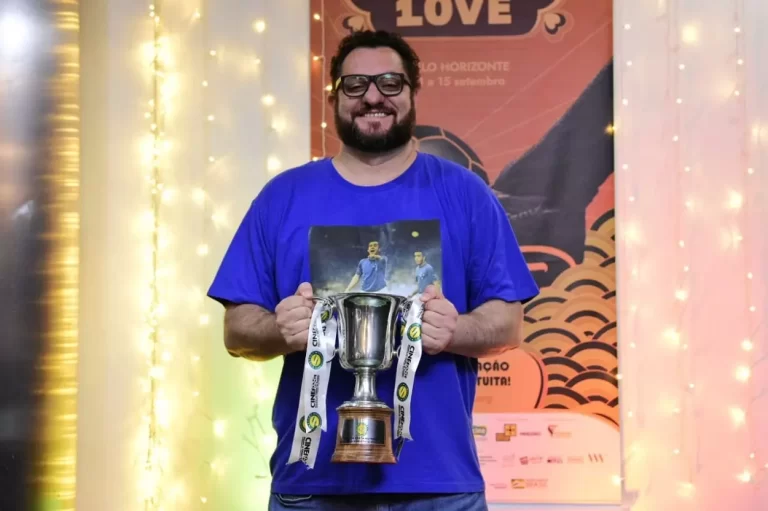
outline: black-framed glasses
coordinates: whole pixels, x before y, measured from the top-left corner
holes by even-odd
[[[401,93],[405,85],[411,85],[403,73],[397,73],[390,72],[377,75],[366,75],[356,74],[340,76],[337,80],[334,89],[336,91],[340,90],[349,97],[354,98],[365,96],[372,82],[373,82],[380,93],[385,96],[395,96]]]

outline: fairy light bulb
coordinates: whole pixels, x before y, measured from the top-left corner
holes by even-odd
[[[736,371],[736,377],[739,381],[744,382],[748,381],[751,375],[751,371],[749,367],[745,366],[739,366]]]

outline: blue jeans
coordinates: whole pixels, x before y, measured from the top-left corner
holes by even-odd
[[[444,511],[489,511],[484,493],[434,494],[399,494],[395,495],[383,494],[337,496],[289,495],[272,493],[270,498],[268,511]]]

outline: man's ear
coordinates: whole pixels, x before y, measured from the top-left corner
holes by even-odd
[[[335,93],[331,91],[332,92],[328,92],[327,99],[328,104],[332,107],[334,107],[336,102],[336,95]]]

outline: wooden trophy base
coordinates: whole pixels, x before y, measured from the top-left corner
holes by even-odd
[[[335,463],[361,463],[392,464],[396,463],[392,445],[391,419],[394,411],[388,407],[372,407],[368,408],[342,405],[338,410],[339,416],[336,447],[331,461]]]

